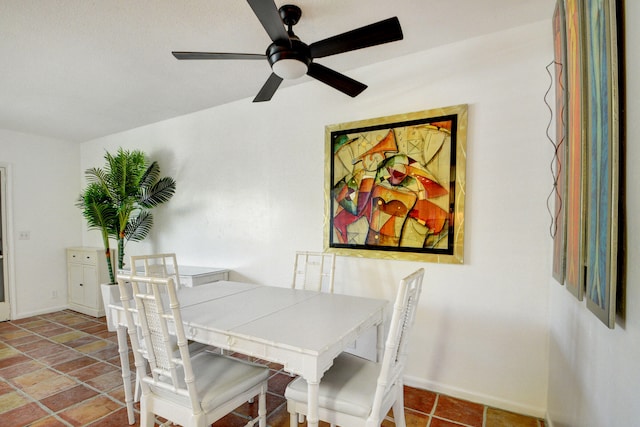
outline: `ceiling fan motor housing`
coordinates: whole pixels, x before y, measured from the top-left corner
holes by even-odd
[[[312,61],[308,45],[295,38],[291,38],[291,46],[284,46],[273,43],[269,46],[266,52],[268,61],[274,73],[278,74],[281,78],[292,79],[300,77],[306,73],[309,65]]]

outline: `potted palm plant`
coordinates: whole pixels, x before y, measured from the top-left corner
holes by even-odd
[[[119,148],[115,156],[107,152],[104,157],[106,162],[103,168],[91,168],[84,171],[88,185],[82,192],[76,204],[81,209],[90,229],[95,229],[100,231],[105,250],[105,255],[111,284],[116,284],[110,239],[115,239],[117,243],[117,269],[123,269],[126,243],[130,241],[141,241],[147,237],[153,225],[153,217],[151,209],[169,200],[175,193],[176,183],[172,177],[160,177],[160,168],[156,161],[149,163],[144,153],[138,150],[129,151]]]

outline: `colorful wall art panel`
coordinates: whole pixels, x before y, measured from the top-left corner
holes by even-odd
[[[326,126],[326,180],[325,213],[327,217],[325,235],[325,249],[339,254],[368,257],[419,260],[444,263],[463,263],[467,106],[461,105],[432,110]]]

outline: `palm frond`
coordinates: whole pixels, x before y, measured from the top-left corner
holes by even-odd
[[[106,175],[103,169],[99,168],[90,168],[85,171],[85,175],[88,181],[91,182],[102,182],[106,181]]]
[[[154,161],[146,170],[142,176],[140,180],[140,187],[145,188],[150,188],[158,179],[160,175],[160,169],[157,161]]]
[[[143,187],[139,201],[138,201],[141,206],[145,208],[152,208],[168,201],[174,195],[176,188],[176,182],[170,177],[164,177],[152,186],[148,188]]]
[[[105,231],[108,236],[112,237],[116,237],[116,230],[115,223],[112,221],[114,208],[106,204],[94,203],[87,207],[85,217],[89,225],[89,228],[98,229],[101,231]]]
[[[137,194],[140,184],[140,180],[146,168],[146,160],[144,154],[140,150],[128,151],[120,148],[115,156],[107,152],[104,157],[107,162],[107,179],[115,197],[121,202],[132,195]]]
[[[85,175],[87,180],[90,184],[95,184],[100,186],[105,194],[110,200],[113,196],[113,189],[110,183],[109,177],[107,173],[104,169],[98,168],[90,168],[85,171]]]
[[[109,201],[108,195],[104,191],[102,187],[97,183],[90,183],[75,205],[82,209],[83,215],[87,221],[90,229],[103,229],[112,230],[115,228],[113,219],[115,210]]]
[[[125,231],[125,238],[129,241],[141,241],[145,239],[148,235],[153,225],[153,216],[149,211],[143,210],[136,217],[132,218],[127,224]]]

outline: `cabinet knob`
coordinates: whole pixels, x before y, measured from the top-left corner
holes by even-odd
[[[82,282],[81,284],[80,282],[79,286],[83,286]]]

